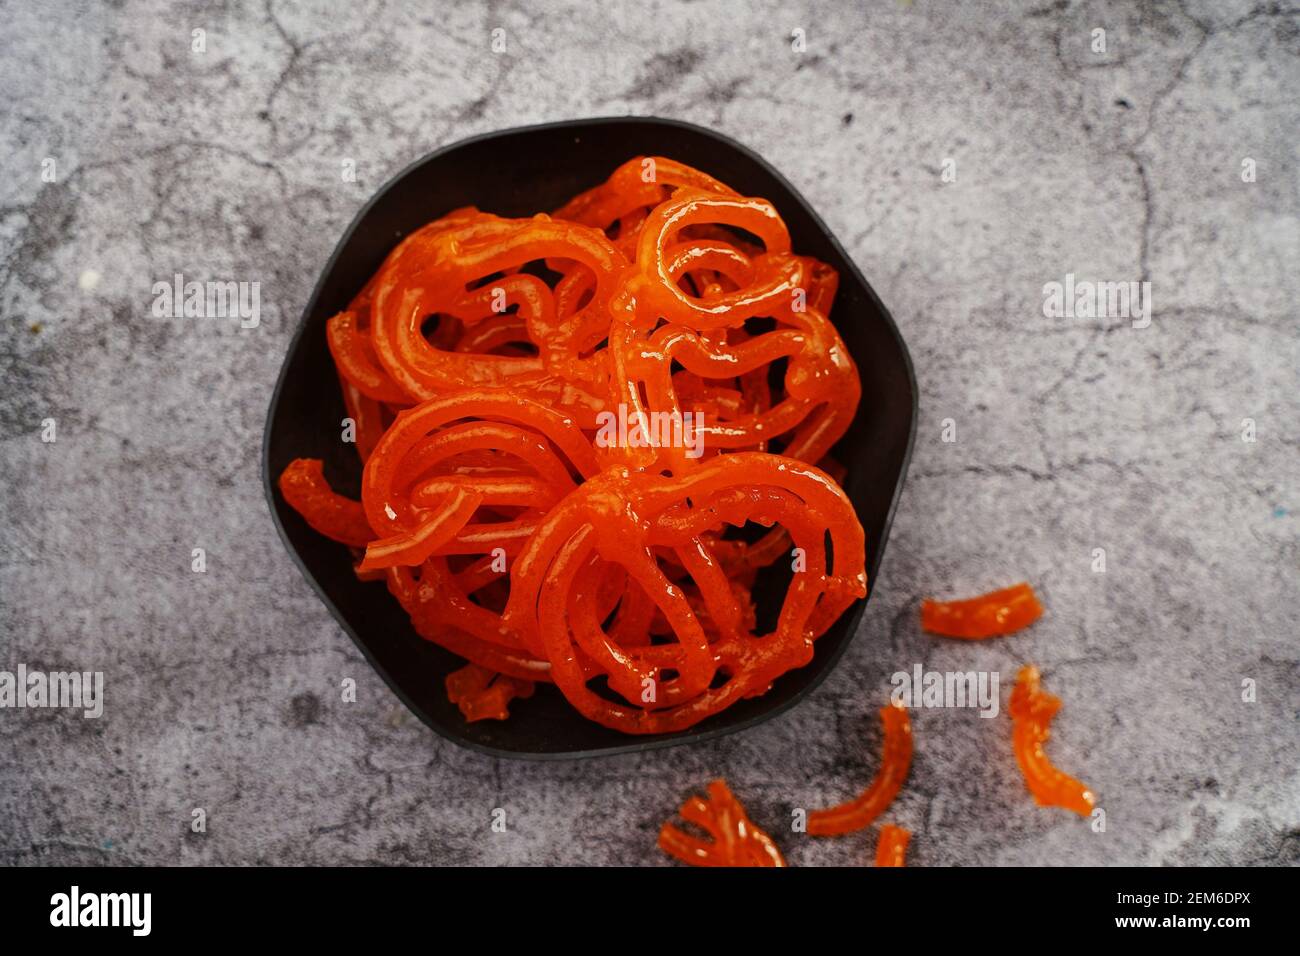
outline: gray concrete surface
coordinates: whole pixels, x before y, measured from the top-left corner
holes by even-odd
[[[1008,750],[1008,724],[964,710],[918,710],[915,769],[889,819],[913,830],[914,864],[1294,864],[1300,856],[1300,664],[1297,653],[1297,153],[1300,24],[1295,6],[1236,0],[1143,4],[1085,2],[794,4],[625,3],[599,14],[571,5],[268,2],[5,3],[0,14],[0,311],[0,668],[103,670],[105,715],[94,721],[65,710],[0,710],[0,860],[6,863],[663,863],[654,834],[686,795],[721,774],[797,865],[867,862],[875,834],[818,842],[790,833],[791,811],[855,794],[877,766],[877,708],[896,669],[997,670],[1005,693],[1020,662],[1036,661],[1065,703],[1048,752],[1097,790],[1107,830],[1029,800]],[[917,448],[880,580],[855,645],[828,681],[796,710],[755,730],[708,745],[596,761],[541,765],[488,759],[439,740],[403,711],[299,577],[271,527],[257,473],[264,413],[290,334],[320,268],[357,207],[390,175],[425,152],[468,135],[541,120],[648,113],[705,123],[760,149],[822,212],[897,318],[914,355],[922,396]],[[931,639],[915,626],[920,596],[970,594],[1026,577],[1041,588],[1049,612],[1030,632],[981,646]],[[152,316],[152,284],[175,275],[261,282],[262,325]],[[1151,282],[1154,321],[1044,317],[1043,284],[1079,279]],[[342,678],[356,678],[358,702],[341,702]],[[206,549],[207,573],[191,572],[191,548]],[[506,809],[507,832],[489,828],[496,807]],[[206,810],[206,833],[191,831],[193,809]],[[1094,548],[1106,549],[1106,573],[1092,571]]]

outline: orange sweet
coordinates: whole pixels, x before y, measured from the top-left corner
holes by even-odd
[[[346,310],[327,321],[327,336],[364,468],[360,503],[333,493],[318,461],[295,460],[280,478],[283,497],[317,531],[364,552],[358,574],[384,578],[421,636],[456,652],[473,665],[447,684],[469,719],[503,715],[505,702],[536,681],[553,683],[580,714],[633,735],[683,730],[747,697],[763,694],[779,676],[812,660],[813,642],[866,590],[863,530],[827,456],[855,415],[861,391],[856,368],[829,317],[839,278],[831,267],[793,251],[788,230],[770,201],[744,196],[707,174],[663,157],[636,157],[550,215],[510,219],[463,207],[405,236]],[[757,634],[752,593],[758,572],[784,559],[794,571],[774,627]],[[734,533],[746,525],[769,528],[758,537]]]
[[[1043,746],[1050,737],[1050,722],[1061,707],[1061,699],[1042,690],[1039,671],[1033,665],[1025,665],[1019,673],[1010,698],[1009,708],[1013,724],[1013,749],[1028,788],[1040,806],[1061,806],[1087,818],[1095,805],[1094,795],[1083,783],[1056,768],[1045,754]]]

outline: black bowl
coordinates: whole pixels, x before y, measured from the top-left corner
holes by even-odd
[[[470,205],[504,216],[526,216],[556,207],[571,196],[604,180],[619,164],[636,155],[664,155],[702,169],[745,194],[771,199],[789,227],[795,250],[829,263],[841,274],[832,317],[861,372],[862,398],[856,420],[833,454],[848,468],[845,488],[865,529],[867,578],[874,583],[910,455],[916,421],[917,390],[908,352],[888,311],[811,207],[778,172],[748,148],[712,131],[676,121],[638,118],[610,118],[532,126],[479,136],[436,151],[398,174],[360,211],[334,251],[308,303],[289,350],[270,405],[263,450],[264,481],[272,515],[295,562],[359,648],[400,699],[433,730],[456,743],[500,757],[570,758],[641,750],[713,738],[754,725],[793,706],[827,675],[855,634],[866,600],[858,601],[818,642],[812,664],[782,676],[765,696],[745,700],[681,733],[638,737],[621,734],[583,719],[554,688],[540,684],[533,698],[511,703],[509,720],[467,723],[445,694],[444,677],[464,661],[418,636],[383,583],[361,583],[354,575],[348,549],[313,532],[279,495],[275,479],[296,456],[324,459],[327,475],[339,490],[356,496],[361,472],[354,448],[340,441],[340,423],[345,414],[325,336],[325,321],[349,303],[402,237],[456,207]]]

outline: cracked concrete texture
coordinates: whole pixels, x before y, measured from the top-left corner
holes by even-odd
[[[914,864],[1294,864],[1300,857],[1300,672],[1297,567],[1297,95],[1300,22],[1295,5],[1251,2],[955,4],[609,4],[602,18],[566,5],[267,2],[4,5],[0,175],[0,425],[0,668],[104,670],[107,712],[96,722],[62,711],[0,710],[0,860],[9,863],[660,863],[653,836],[685,796],[721,774],[797,865],[869,861],[874,833],[816,842],[790,833],[791,810],[839,800],[861,789],[877,766],[877,708],[896,669],[998,670],[1005,692],[1021,662],[1034,660],[1064,703],[1049,753],[1098,792],[1108,829],[1032,804],[1009,753],[1007,722],[944,709],[916,711],[917,760],[889,819],[912,830]],[[270,525],[257,473],[263,414],[293,326],[332,247],[365,198],[411,159],[464,136],[533,122],[614,114],[666,115],[711,126],[761,150],[821,212],[897,318],[915,359],[922,399],[916,450],[879,582],[855,643],[828,681],[791,713],[716,743],[588,762],[541,765],[490,759],[442,742],[405,713],[299,577]],[[1041,588],[1049,613],[1028,633],[981,645],[935,640],[917,631],[921,595],[966,595],[1022,578]],[[151,285],[174,274],[261,282],[263,324],[153,318]],[[1155,322],[1043,318],[1043,286],[1065,277],[1151,281]],[[193,547],[207,549],[208,573],[190,573]],[[341,678],[357,679],[357,703],[340,702]],[[508,833],[489,830],[494,807],[507,809]],[[39,440],[45,418],[57,419],[57,443]],[[197,807],[209,814],[206,834],[189,829]],[[1241,702],[1242,679],[1256,681],[1257,702]],[[488,50],[496,27],[506,30],[506,52]],[[793,28],[806,31],[807,52],[791,51]],[[1092,572],[1094,548],[1106,549],[1106,573]],[[205,30],[206,52],[191,52],[193,29]],[[356,161],[357,182],[339,176],[343,159]]]

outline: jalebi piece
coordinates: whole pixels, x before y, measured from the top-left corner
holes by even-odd
[[[426,400],[468,389],[496,387],[555,405],[588,424],[605,404],[603,353],[587,355],[609,332],[608,302],[627,259],[598,230],[542,216],[514,221],[472,211],[461,211],[412,234],[389,256],[377,277],[372,305],[372,342],[377,361],[397,387],[412,400]],[[477,353],[439,347],[422,333],[429,315],[462,329],[510,314],[520,343],[531,345],[538,354]],[[560,315],[554,290],[540,277],[516,269],[549,257],[560,259],[594,276],[594,288],[585,306],[568,315]]]
[[[450,702],[457,705],[468,723],[486,719],[505,720],[509,715],[507,707],[510,701],[516,698],[527,698],[532,696],[535,686],[532,681],[514,678],[494,672],[477,664],[471,663],[448,675],[445,682]]]
[[[743,698],[764,691],[778,676],[811,660],[814,642],[853,601],[865,594],[862,530],[840,488],[816,468],[758,452],[720,456],[679,479],[610,468],[589,480],[546,515],[516,561],[505,621],[538,657],[551,661],[551,677],[570,702],[589,719],[628,733],[660,733],[683,729]],[[756,636],[744,626],[743,611],[702,533],[749,522],[784,525],[804,555],[805,567],[794,574],[773,632]],[[611,640],[584,595],[583,584],[597,567],[616,563],[649,595],[675,631],[676,642],[624,648]],[[685,594],[665,577],[655,549],[671,548],[698,588],[716,630],[707,632]],[[607,674],[609,688],[621,701],[588,687],[588,658]],[[827,560],[826,534],[830,533],[833,568]]]
[[[1090,816],[1095,804],[1094,794],[1080,781],[1057,769],[1042,749],[1050,736],[1050,723],[1062,705],[1060,699],[1042,690],[1038,668],[1026,664],[1020,671],[1010,698],[1009,707],[1013,725],[1013,749],[1028,788],[1038,805],[1063,807],[1085,817]]]
[[[682,805],[680,813],[683,820],[700,828],[709,835],[710,840],[690,835],[670,822],[663,823],[657,843],[664,852],[687,864],[710,867],[785,867],[786,863],[774,841],[750,820],[745,810],[723,780],[718,779],[708,785],[708,799],[693,795]]]
[[[360,503],[334,493],[319,461],[295,460],[280,477],[283,497],[314,529],[364,553],[356,569],[363,581],[383,579],[420,634],[470,662],[447,686],[469,718],[504,715],[504,703],[534,682],[552,683],[582,715],[614,729],[643,735],[684,730],[742,699],[762,694],[782,675],[811,661],[814,643],[866,589],[863,529],[838,483],[844,472],[828,456],[855,416],[861,392],[857,369],[829,317],[839,282],[834,268],[794,251],[788,229],[770,201],[743,195],[706,173],[664,157],[635,157],[552,213],[512,220],[465,206],[405,236],[344,310],[326,321],[326,335],[362,470]],[[776,615],[760,611],[754,593],[785,589]]]
[[[876,867],[905,867],[906,852],[911,836],[910,831],[891,824],[886,824],[881,827],[878,839],[875,863]]]
[[[888,808],[899,792],[909,772],[913,753],[913,734],[906,708],[896,701],[880,709],[884,738],[880,768],[869,787],[854,800],[828,809],[809,812],[807,820],[807,833],[819,836],[834,836],[865,829]]]
[[[635,421],[703,415],[702,437],[712,450],[770,450],[769,443],[780,440],[784,456],[816,463],[848,429],[861,393],[856,367],[827,316],[839,281],[831,268],[791,252],[788,230],[769,202],[686,187],[655,207],[640,225],[631,277],[612,305],[615,315],[610,337],[612,393]],[[677,472],[687,467],[687,449],[677,447],[658,453],[632,451],[625,460],[642,467],[657,461]],[[759,248],[718,232],[718,226],[737,229],[760,240]],[[780,398],[774,402],[768,378],[771,370],[783,368]],[[708,238],[693,237],[692,231],[704,231]],[[702,294],[690,295],[684,282]]]
[[[322,461],[314,459],[295,459],[283,471],[279,480],[279,487],[286,500],[307,522],[314,530],[338,542],[357,547],[366,547],[376,536],[367,522],[362,505],[334,492],[325,479]]]
[[[921,608],[921,622],[924,630],[940,635],[964,639],[979,639],[1010,634],[1028,626],[1042,616],[1043,609],[1031,586],[1023,582],[1007,588],[966,600],[943,602],[927,599],[923,601]]]

